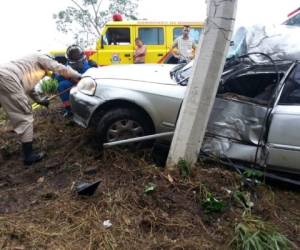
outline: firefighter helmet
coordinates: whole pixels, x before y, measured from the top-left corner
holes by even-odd
[[[68,47],[66,52],[67,64],[73,68],[75,70],[81,73],[83,73],[82,72],[84,65],[84,61],[86,58],[83,50],[80,46],[76,45],[72,45]]]
[[[76,45],[72,45],[68,47],[66,53],[66,58],[67,58],[69,62],[80,62],[84,60],[85,59],[85,55],[83,50],[80,46]]]

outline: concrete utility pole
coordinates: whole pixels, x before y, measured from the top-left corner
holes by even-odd
[[[194,62],[192,75],[189,81],[182,108],[179,117],[167,161],[167,168],[172,170],[181,158],[193,164],[197,161],[198,155],[202,144],[211,110],[214,103],[215,97],[219,83],[233,30],[236,13],[237,3],[238,0],[208,0],[208,11],[203,36],[197,49],[196,57]]]

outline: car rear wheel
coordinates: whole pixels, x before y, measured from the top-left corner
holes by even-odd
[[[146,117],[143,113],[133,108],[116,108],[116,109],[109,110],[106,114],[105,113],[98,123],[97,128],[97,136],[100,143],[110,142],[143,136],[149,134],[153,133],[152,125],[150,119]],[[145,143],[142,144],[145,145]]]

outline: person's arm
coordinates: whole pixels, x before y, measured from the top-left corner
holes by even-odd
[[[178,49],[178,37],[174,42],[172,46],[171,52],[174,57],[179,58],[180,55]]]
[[[45,96],[43,96],[43,97],[39,95],[40,94],[36,92],[34,88],[29,94],[30,98],[37,103],[44,106],[48,107],[49,105],[49,99]]]
[[[38,62],[42,67],[43,69],[57,73],[63,76],[64,78],[69,79],[74,82],[77,83],[80,78],[81,80],[81,74],[74,70],[70,67],[69,66],[65,66],[52,59],[51,58],[44,55],[42,55],[38,57]]]
[[[147,51],[146,46],[143,46],[141,51],[136,51],[135,55],[135,59],[137,57],[142,57],[146,55],[146,49]]]
[[[193,40],[192,45],[192,55],[190,59],[194,59],[195,57],[195,52],[197,47],[195,42]]]
[[[174,48],[178,49],[178,39],[177,37],[173,43],[172,48],[172,49],[176,49]]]
[[[195,42],[193,41],[192,43],[192,47],[195,51],[197,47],[197,46]]]
[[[88,60],[88,63],[90,67],[96,67],[97,69],[98,66],[96,62],[92,60]]]

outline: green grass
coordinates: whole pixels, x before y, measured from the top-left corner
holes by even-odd
[[[191,171],[191,167],[190,163],[185,160],[181,159],[178,162],[177,167],[178,165],[179,171],[181,176],[186,177],[190,176]]]
[[[244,221],[236,225],[235,230],[235,235],[233,239],[230,244],[230,249],[243,250],[286,250],[291,249],[292,243],[282,234],[276,231],[275,227],[258,219],[253,218],[249,217],[244,219]]]
[[[225,204],[220,200],[213,196],[213,194],[208,192],[205,199],[203,200],[201,205],[204,210],[204,212],[209,214],[212,213],[216,213],[220,212],[225,208]]]
[[[58,85],[58,81],[54,79],[50,78],[48,79],[46,79],[42,80],[41,87],[42,92],[45,94],[55,94],[57,91]]]

